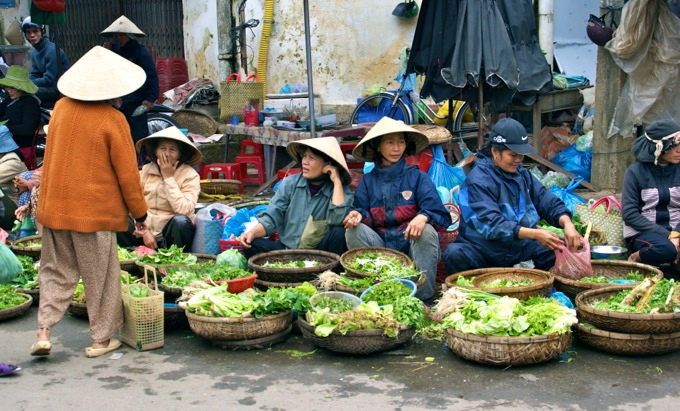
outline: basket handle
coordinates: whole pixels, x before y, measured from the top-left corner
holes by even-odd
[[[144,269],[144,280],[147,287],[152,288],[150,287],[149,286],[148,277],[148,273],[150,270],[153,274],[154,283],[154,287],[156,291],[159,291],[158,287],[158,283],[156,273],[156,269],[153,267],[145,264],[143,267]]]
[[[589,202],[591,211],[592,210],[594,210],[598,205],[603,204],[605,205],[606,209],[606,214],[609,214],[611,211],[612,204],[618,206],[619,210],[623,210],[621,205],[615,197],[610,195],[611,196],[606,196],[601,198],[594,202]]]
[[[259,77],[255,74],[253,74],[249,76],[243,81],[246,82],[251,82],[258,83],[260,82]]]
[[[225,81],[228,82],[232,81],[241,82],[241,81],[240,77],[238,73],[231,73],[226,79]]]

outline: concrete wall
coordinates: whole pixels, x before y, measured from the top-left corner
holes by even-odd
[[[17,19],[21,23],[21,17],[27,16],[30,12],[30,8],[31,0],[16,0],[15,7],[13,8],[6,8],[0,9],[0,13],[2,18],[0,18],[0,45],[5,45],[9,44],[6,40],[4,36],[5,31],[10,23]]]

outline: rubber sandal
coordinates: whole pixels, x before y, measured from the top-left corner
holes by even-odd
[[[105,354],[115,350],[121,346],[121,342],[115,339],[110,339],[109,343],[107,347],[98,348],[88,347],[85,350],[86,357],[91,358],[98,357]]]
[[[36,356],[45,356],[49,355],[52,347],[52,345],[50,341],[38,341],[32,345],[31,348],[31,355]]]
[[[21,367],[16,366],[11,364],[1,363],[0,364],[0,377],[2,377],[12,375],[20,371],[21,371]]]

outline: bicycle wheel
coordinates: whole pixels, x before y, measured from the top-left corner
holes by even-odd
[[[159,131],[173,126],[180,128],[182,127],[171,117],[167,115],[159,113],[152,113],[147,115],[147,122],[149,135]]]
[[[393,104],[392,99],[394,98],[394,94],[384,92],[369,96],[361,100],[357,105],[350,118],[350,124],[356,124],[370,122],[376,122],[386,116],[398,120],[402,120],[406,124],[411,124],[413,121],[413,116],[410,107],[400,98]]]

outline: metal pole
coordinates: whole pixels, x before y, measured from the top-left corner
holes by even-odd
[[[304,10],[305,35],[306,57],[307,72],[308,94],[310,121],[310,130],[312,139],[316,137],[316,135],[314,101],[313,80],[312,70],[311,49],[310,33],[309,10],[308,0],[303,0]]]

